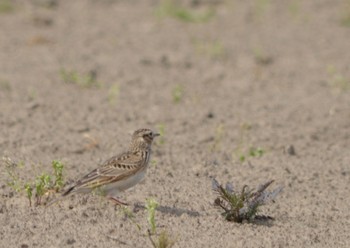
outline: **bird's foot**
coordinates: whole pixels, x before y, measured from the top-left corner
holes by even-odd
[[[120,200],[115,197],[108,197],[108,199],[112,201],[117,205],[121,205],[128,206],[128,204],[127,203]]]

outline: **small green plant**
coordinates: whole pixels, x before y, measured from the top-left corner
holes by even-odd
[[[33,194],[35,191],[35,205],[42,205],[42,197],[53,191],[57,192],[62,188],[64,184],[63,179],[63,172],[64,166],[61,162],[56,160],[52,161],[53,171],[54,169],[53,175],[44,173],[36,177],[34,181],[27,181],[20,179],[16,168],[24,168],[24,163],[22,162],[16,163],[9,158],[3,158],[2,160],[5,164],[7,173],[9,179],[7,184],[15,191],[18,193],[25,191],[27,197],[29,201],[29,205],[32,205]]]
[[[32,202],[33,188],[31,184],[30,183],[26,183],[24,186],[25,191],[27,195],[27,197],[29,201],[29,205],[32,206]]]
[[[120,88],[119,85],[115,84],[111,86],[108,92],[108,99],[110,104],[115,104],[118,98],[120,92]]]
[[[7,0],[0,0],[0,13],[9,13],[13,11],[14,11],[14,6],[12,2],[13,1]]]
[[[63,179],[63,173],[64,165],[60,161],[54,160],[53,159],[52,164],[54,171],[55,181],[53,186],[56,192],[57,192],[62,188],[64,184]]]
[[[70,71],[63,69],[61,69],[60,74],[63,81],[68,84],[75,84],[83,88],[88,88],[97,87],[97,88],[101,86],[101,85],[96,79],[96,73],[95,71],[91,71],[87,74],[86,75],[82,75],[78,73],[75,71]]]
[[[178,103],[182,100],[184,92],[184,89],[182,85],[176,85],[172,92],[173,101],[174,103]]]
[[[204,41],[194,40],[193,43],[195,50],[197,54],[202,55],[209,57],[213,59],[219,59],[224,57],[225,53],[225,49],[223,45],[220,41],[217,40],[213,41]]]
[[[347,78],[343,75],[337,72],[337,70],[334,66],[330,65],[329,67],[328,65],[327,71],[330,77],[329,82],[329,83],[332,87],[337,88],[343,91],[350,89],[350,78]]]
[[[260,157],[264,155],[265,154],[265,150],[259,147],[256,148],[252,147],[246,152],[242,152],[241,150],[237,150],[236,153],[240,162],[242,162],[246,161],[247,158],[252,157]]]
[[[35,181],[35,185],[36,193],[35,195],[36,199],[36,205],[41,205],[42,201],[42,197],[52,188],[52,183],[51,176],[47,174],[43,173],[43,174],[37,177]]]
[[[21,191],[22,187],[22,183],[17,172],[17,168],[23,168],[24,164],[22,161],[18,163],[16,163],[9,158],[7,157],[3,157],[2,160],[2,162],[4,162],[8,178],[9,178],[7,185],[13,189],[17,193]]]
[[[270,5],[270,0],[255,0],[255,15],[257,18],[257,19],[261,17],[264,13],[266,13],[267,10]]]
[[[11,91],[11,83],[10,85],[9,81],[0,79],[0,90],[7,91]]]
[[[152,237],[151,231],[149,229],[148,231],[148,235],[152,245],[155,248],[170,248],[175,244],[175,240],[170,237],[167,231],[163,230],[160,234],[159,233],[158,240],[154,240]]]
[[[171,17],[179,20],[185,22],[199,23],[206,22],[212,19],[215,15],[215,13],[213,9],[209,9],[205,11],[200,12],[192,10],[193,9],[183,7],[176,3],[172,0],[162,0],[160,4],[156,9],[155,13],[157,17],[162,18],[167,17]]]
[[[255,62],[260,65],[267,65],[271,64],[273,60],[271,56],[266,53],[267,52],[260,48],[255,48],[254,51]]]
[[[156,232],[155,214],[156,209],[158,206],[158,205],[157,201],[152,198],[148,199],[147,199],[146,203],[146,207],[148,215],[147,219],[150,227],[151,234],[155,234]]]
[[[158,206],[158,205],[157,201],[152,198],[148,199],[147,198],[146,204],[147,216],[147,220],[150,227],[147,231],[148,231],[148,236],[150,240],[153,247],[156,248],[168,248],[172,247],[175,243],[175,240],[171,238],[166,230],[162,230],[159,235],[156,235],[157,231],[155,217],[155,212]],[[152,236],[155,235],[159,237],[156,239]]]
[[[250,190],[246,184],[241,190],[235,190],[231,183],[227,183],[225,187],[221,185],[213,178],[212,184],[212,188],[218,195],[214,202],[214,205],[219,207],[225,211],[222,214],[227,221],[232,221],[236,222],[241,223],[245,220],[250,222],[257,218],[261,218],[263,216],[258,216],[257,214],[261,206],[266,204],[269,202],[274,200],[278,194],[282,191],[282,187],[279,187],[274,190],[270,192],[265,190],[273,183],[273,180],[269,181],[261,186],[256,190]],[[272,219],[271,217],[267,217],[267,219]]]
[[[342,14],[341,20],[341,24],[346,27],[350,27],[350,1],[348,0],[344,2],[346,3],[345,4],[343,8],[342,9],[343,13]]]
[[[289,2],[288,9],[289,12],[293,18],[297,18],[300,12],[300,4],[299,0],[293,0],[290,4]]]
[[[162,145],[165,143],[165,138],[164,140],[165,134],[165,124],[160,123],[160,124],[157,125],[157,129],[160,135],[160,137],[158,138],[158,142],[161,146]]]

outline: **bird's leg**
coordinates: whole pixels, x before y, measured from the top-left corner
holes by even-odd
[[[128,204],[120,200],[115,197],[109,196],[108,199],[112,201],[117,205],[122,205],[127,206]]]

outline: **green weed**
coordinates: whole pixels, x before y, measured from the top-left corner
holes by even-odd
[[[158,206],[158,202],[151,198],[146,200],[146,204],[147,214],[148,212],[147,218],[150,229],[148,229],[148,236],[150,240],[153,247],[156,248],[168,248],[172,247],[175,243],[175,240],[171,238],[167,231],[163,230],[160,233],[157,238],[158,239],[155,239],[151,236],[156,234],[156,229],[155,212]]]
[[[240,150],[240,149],[235,152],[236,156],[238,156],[239,161],[242,162],[246,161],[248,158],[253,157],[260,157],[264,155],[265,154],[265,150],[259,147],[255,148],[256,147],[252,147],[246,152],[244,152]]]
[[[100,82],[97,81],[96,76],[96,72],[94,71],[90,71],[88,74],[82,75],[77,72],[73,70],[69,71],[64,69],[61,69],[60,74],[61,77],[64,82],[68,84],[74,84],[79,86],[83,88],[90,88],[94,87],[98,88],[101,86]]]
[[[241,223],[245,220],[251,222],[256,219],[274,219],[271,217],[267,216],[258,216],[257,214],[259,211],[261,206],[266,204],[274,200],[278,194],[282,191],[282,187],[279,187],[274,190],[270,192],[265,190],[274,182],[272,180],[260,186],[257,190],[251,189],[246,185],[240,190],[235,190],[231,183],[227,183],[225,187],[221,185],[213,178],[212,184],[212,188],[218,195],[213,204],[225,211],[222,214],[227,221],[232,221],[236,222]]]
[[[255,48],[253,52],[254,52],[255,62],[260,65],[267,65],[272,63],[273,61],[272,57],[266,53],[267,52],[260,48]]]
[[[108,92],[108,99],[110,104],[115,104],[118,98],[120,92],[120,88],[119,85],[115,84],[111,86]]]
[[[256,18],[259,18],[265,14],[267,10],[270,5],[271,1],[269,0],[255,0],[255,10],[254,10]]]
[[[350,78],[347,78],[343,75],[337,72],[337,70],[334,66],[330,65],[329,67],[328,65],[327,71],[330,77],[329,82],[330,85],[335,88],[345,91],[350,89]]]
[[[57,193],[61,188],[62,188],[64,184],[63,179],[63,173],[64,165],[59,161],[55,160],[51,162],[54,170],[54,173],[55,181],[53,186]]]
[[[194,39],[193,45],[194,43],[195,50],[197,54],[202,55],[209,57],[213,59],[219,59],[224,57],[225,55],[225,49],[222,43],[219,41],[218,40],[210,42],[206,42],[195,40]]]
[[[160,135],[160,137],[158,138],[158,142],[161,146],[162,145],[165,143],[165,124],[161,123],[156,126],[156,127]]]
[[[180,6],[179,4],[172,0],[163,0],[156,9],[155,12],[156,16],[160,18],[169,17],[171,17],[179,20],[185,22],[199,23],[206,22],[212,19],[215,15],[215,13],[213,9],[209,9],[205,11],[198,12],[191,9]]]
[[[33,191],[33,187],[30,183],[26,183],[24,186],[25,191],[27,195],[27,197],[29,201],[29,205],[32,206],[32,199]]]
[[[156,232],[155,214],[156,209],[158,206],[158,205],[157,201],[152,198],[148,199],[147,199],[146,203],[146,207],[148,215],[147,218],[150,228],[151,234],[155,234]]]
[[[170,248],[175,244],[175,240],[171,238],[167,231],[163,230],[159,235],[157,240],[154,240],[152,237],[151,231],[149,229],[148,231],[148,235],[152,245],[155,248]]]
[[[9,81],[0,79],[0,90],[7,91],[11,91],[12,87],[11,89],[11,83],[10,85]]]
[[[48,194],[53,191],[57,192],[62,188],[64,184],[63,179],[63,172],[64,166],[61,162],[56,160],[52,161],[53,170],[53,175],[45,173],[43,173],[35,178],[32,182],[31,180],[27,181],[20,179],[17,170],[24,167],[24,162],[15,163],[9,158],[3,158],[2,160],[5,164],[8,177],[8,186],[18,193],[24,191],[29,201],[29,205],[32,205],[33,194],[35,191],[35,205],[42,205],[42,198]]]
[[[341,19],[341,25],[345,26],[346,27],[350,27],[350,1],[348,0],[345,3],[344,7],[342,9],[343,13]]]
[[[13,11],[15,10],[13,9],[15,9],[13,4],[12,1],[8,0],[0,0],[0,14],[3,13],[9,13]]]
[[[184,89],[182,85],[176,85],[172,92],[173,101],[174,103],[178,103],[182,100],[184,92]]]

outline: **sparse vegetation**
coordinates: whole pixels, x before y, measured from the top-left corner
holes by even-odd
[[[165,143],[165,124],[161,123],[157,125],[157,129],[160,135],[160,137],[158,138],[158,142],[161,146],[162,145]]]
[[[67,70],[62,68],[60,72],[61,77],[64,82],[68,84],[75,84],[83,88],[93,88],[91,87],[99,88],[101,85],[101,83],[97,81],[97,78],[96,71],[92,70],[88,74],[82,75],[77,72],[73,70]]]
[[[173,0],[162,0],[158,7],[156,8],[155,13],[157,17],[162,18],[167,17],[171,17],[179,20],[185,22],[199,23],[206,22],[212,19],[215,15],[215,11],[212,9],[208,9],[204,11],[196,11],[190,8],[188,8],[181,6]]]
[[[155,248],[170,248],[175,244],[175,240],[170,237],[167,231],[163,230],[159,235],[157,240],[154,240],[152,237],[152,235],[149,229],[148,231],[148,235],[152,245]]]
[[[176,85],[172,92],[173,100],[174,103],[178,103],[182,100],[184,92],[184,89],[182,85]]]
[[[55,181],[53,186],[56,192],[57,192],[62,188],[64,184],[63,179],[63,173],[64,165],[59,161],[55,160],[51,162],[54,170],[54,173]]]
[[[153,199],[151,198],[146,200],[147,217],[148,223],[150,227],[148,230],[148,236],[150,240],[153,247],[156,248],[169,248],[173,246],[175,244],[175,240],[171,238],[166,230],[162,230],[158,236],[156,240],[152,235],[156,235],[157,231],[155,217],[155,213],[157,206],[158,208],[158,203]]]
[[[120,92],[120,88],[118,84],[113,84],[110,88],[108,92],[108,99],[110,104],[115,104],[118,98]]]
[[[240,162],[244,162],[248,157],[259,157],[263,156],[263,155],[265,152],[266,151],[259,147],[256,148],[252,147],[245,153],[242,152],[238,154],[239,160]]]
[[[350,0],[346,0],[345,3],[345,5],[342,10],[343,10],[343,12],[341,20],[341,24],[346,27],[350,27]]]
[[[6,80],[4,80],[0,79],[0,90],[7,91],[11,91],[11,87],[10,83]]]
[[[238,161],[243,162],[250,158],[263,156],[266,152],[263,148],[254,146],[249,144],[247,140],[248,138],[248,132],[252,129],[252,125],[248,123],[243,123],[240,127],[240,134],[239,139],[237,143],[238,144],[233,153],[232,156],[233,159],[238,159]]]
[[[158,203],[152,198],[148,199],[147,198],[146,207],[148,215],[147,219],[150,227],[150,230],[151,234],[155,234],[156,232],[155,214],[156,208],[158,207]]]
[[[14,11],[14,6],[12,2],[13,1],[7,0],[0,0],[0,14],[3,13],[8,13]]]
[[[330,86],[339,89],[343,91],[350,89],[350,78],[346,78],[344,75],[340,74],[334,66],[330,65],[331,66],[328,66],[327,70],[330,77],[329,82]]]
[[[271,1],[269,0],[255,0],[255,12],[254,10],[256,18],[259,19],[262,15],[266,13],[267,10],[271,3]]]
[[[212,184],[212,188],[218,195],[214,202],[214,205],[219,207],[224,211],[222,214],[227,221],[232,221],[236,222],[241,223],[245,220],[249,222],[253,221],[257,218],[265,217],[267,219],[272,219],[272,217],[266,216],[258,216],[257,214],[261,206],[266,204],[274,200],[278,194],[282,191],[282,187],[279,187],[274,190],[270,192],[265,190],[274,182],[272,180],[260,186],[257,190],[251,189],[246,185],[240,190],[234,188],[231,183],[227,183],[225,187],[221,185],[213,178]]]
[[[19,193],[20,192],[25,191],[27,197],[29,201],[29,205],[32,206],[33,191],[35,191],[35,205],[41,205],[43,196],[48,195],[51,191],[58,192],[63,186],[63,172],[64,166],[61,162],[56,160],[52,161],[53,171],[54,169],[53,175],[45,173],[43,173],[35,178],[35,180],[31,181],[27,181],[20,179],[18,173],[17,169],[24,168],[24,162],[16,163],[9,158],[3,158],[2,160],[5,164],[8,177],[8,185],[14,190]]]
[[[268,54],[267,53],[266,51],[261,48],[255,48],[254,51],[255,62],[260,65],[268,65],[272,63],[273,61],[272,57]]]
[[[204,41],[194,40],[193,43],[197,54],[209,57],[213,59],[219,59],[224,57],[225,53],[225,49],[223,45],[220,41],[217,40],[213,41]]]
[[[138,231],[141,231],[141,227],[140,224],[135,221],[135,217],[132,211],[126,206],[120,206],[121,211],[122,209],[122,215],[123,213],[124,217],[131,221],[137,228]]]

